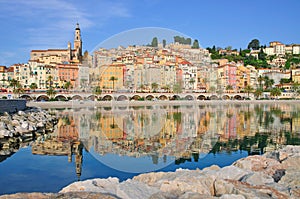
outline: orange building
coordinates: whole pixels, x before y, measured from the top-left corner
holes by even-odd
[[[57,64],[58,73],[58,77],[59,85],[61,88],[65,83],[66,82],[71,82],[73,88],[76,88],[74,87],[78,86],[78,76],[79,66],[76,64]]]

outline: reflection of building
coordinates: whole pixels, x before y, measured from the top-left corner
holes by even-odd
[[[213,149],[216,141],[223,144],[221,148],[228,150],[234,149],[244,148],[248,149],[250,145],[249,139],[256,142],[250,146],[253,153],[258,146],[257,140],[267,137],[268,142],[283,144],[292,139],[299,133],[300,119],[300,106],[296,105],[281,105],[255,104],[213,104],[215,105],[167,106],[162,107],[158,106],[121,107],[100,108],[95,112],[88,110],[77,110],[68,116],[64,115],[60,121],[57,129],[58,137],[61,141],[79,140],[85,143],[85,148],[88,150],[93,147],[94,151],[102,155],[111,153],[134,157],[151,156],[155,162],[165,155],[179,158],[189,159],[193,156],[195,160],[202,153],[207,153]],[[80,156],[77,158],[80,163]]]
[[[61,118],[60,118],[57,125],[58,127],[58,138],[63,141],[66,140],[78,140],[79,137],[78,132],[78,127],[77,120],[75,123],[75,119],[73,117],[69,116],[65,116]]]
[[[72,163],[72,155],[75,155],[76,173],[78,177],[78,179],[80,179],[82,166],[82,153],[83,147],[81,143],[82,142],[76,141],[64,142],[59,139],[55,138],[51,138],[53,139],[46,139],[45,141],[41,142],[34,142],[32,146],[32,154],[39,155],[43,155],[64,156],[68,156],[68,161]]]

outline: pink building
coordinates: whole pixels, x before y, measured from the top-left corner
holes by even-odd
[[[218,67],[218,77],[220,81],[221,82],[219,82],[224,90],[226,90],[227,86],[231,86],[233,91],[235,92],[237,89],[237,80],[236,82],[237,66],[235,65],[229,64],[225,64]]]

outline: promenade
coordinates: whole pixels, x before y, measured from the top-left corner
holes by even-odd
[[[178,101],[64,101],[42,102],[37,102],[31,101],[27,102],[27,107],[39,107],[44,109],[55,108],[69,108],[98,107],[121,106],[145,106],[162,105],[160,106],[169,105],[191,105],[216,104],[214,105],[221,104],[291,104],[300,103],[300,100],[199,100],[195,101],[183,100]]]

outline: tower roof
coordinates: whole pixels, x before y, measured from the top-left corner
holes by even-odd
[[[76,29],[74,30],[80,30],[79,25],[79,23],[76,24]]]

